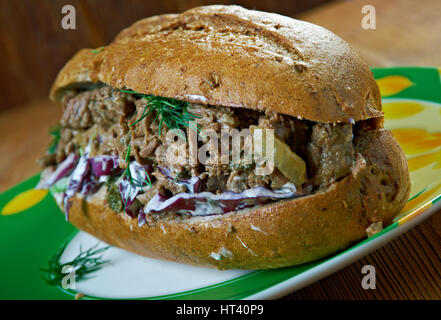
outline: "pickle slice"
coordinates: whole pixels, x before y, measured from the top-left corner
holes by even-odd
[[[278,168],[280,172],[300,189],[302,185],[306,180],[306,166],[305,161],[292,151],[288,145],[274,135],[274,166]],[[266,142],[265,131],[263,127],[255,126],[250,126],[250,130],[254,138],[254,146],[260,145],[263,154],[263,158],[268,161],[272,161],[271,157],[266,155]],[[261,135],[254,136],[254,130],[256,130],[259,129],[263,131]]]

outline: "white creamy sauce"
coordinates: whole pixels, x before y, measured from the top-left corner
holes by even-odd
[[[101,176],[98,180],[99,183],[105,183],[109,181],[110,177],[111,176]]]
[[[252,224],[250,224],[250,226],[252,230],[264,233],[267,233],[261,230],[261,229],[257,227]]]
[[[223,247],[222,247],[219,252],[221,255],[222,256],[230,258],[233,256],[232,252]]]
[[[40,180],[36,186],[35,185],[35,189],[47,189],[46,182],[47,180],[52,174],[55,170],[51,167],[46,167],[40,174]]]
[[[199,201],[197,202],[196,203],[195,211],[192,211],[193,215],[200,215],[217,214],[221,214],[224,212],[221,206],[221,203],[216,203],[213,201],[208,201],[208,198],[206,202]]]
[[[63,194],[62,192],[60,193],[52,193],[53,196],[56,202],[60,207],[63,202]]]
[[[219,261],[222,260],[223,257],[227,258],[231,258],[233,257],[233,253],[225,248],[223,247],[221,247],[219,251],[216,253],[217,252],[212,252],[210,253],[210,257],[212,257],[214,259]]]
[[[257,254],[247,246],[245,244],[238,236],[235,237],[239,240],[243,247],[245,247],[252,255],[257,256]]]
[[[186,95],[184,95],[192,100],[203,102],[205,103],[209,101],[208,100],[206,97],[200,95],[196,95],[188,94]]]
[[[222,258],[220,255],[220,254],[212,252],[211,254],[210,252],[210,257],[211,257],[216,260],[220,261]]]

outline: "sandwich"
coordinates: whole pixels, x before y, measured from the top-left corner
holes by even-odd
[[[43,169],[38,187],[50,189],[67,220],[80,229],[110,244],[144,256],[219,269],[264,269],[285,267],[305,263],[330,255],[382,230],[402,209],[410,193],[409,174],[405,155],[390,131],[383,128],[383,116],[379,89],[369,68],[346,42],[322,27],[275,14],[249,10],[236,6],[215,5],[195,8],[180,14],[165,14],[144,19],[121,31],[109,45],[94,49],[81,49],[60,71],[51,90],[51,99],[62,105],[63,111],[59,126],[52,132],[55,138],[48,151],[39,161]]]

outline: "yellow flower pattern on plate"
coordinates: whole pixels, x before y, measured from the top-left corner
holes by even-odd
[[[441,188],[441,106],[435,103],[418,100],[406,99],[387,99],[383,101],[383,110],[385,114],[385,127],[391,130],[393,134],[406,154],[408,162],[412,183],[411,198],[404,207],[401,214],[394,219],[402,224],[426,209],[432,205],[432,200],[437,197]],[[400,84],[393,85],[389,83],[389,94],[392,87],[396,88],[400,87],[404,88],[403,83],[406,82],[400,79]],[[388,76],[389,80],[398,78],[394,76]]]
[[[44,199],[48,192],[48,190],[36,190],[32,189],[23,192],[17,195],[8,202],[3,208],[1,212],[2,215],[10,215],[22,212],[34,206]]]
[[[383,106],[383,111],[387,116],[388,119],[399,119],[408,117],[418,113],[424,110],[424,107],[420,103],[409,101],[402,101],[398,102],[392,102],[388,103]]]
[[[390,75],[392,76],[387,76],[376,80],[379,87],[380,91],[382,97],[386,97],[397,94],[398,93],[414,85],[413,84],[408,78],[400,75]]]

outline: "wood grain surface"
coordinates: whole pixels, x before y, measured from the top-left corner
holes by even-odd
[[[422,2],[410,0],[371,0],[367,1],[340,2],[329,4],[301,15],[300,18],[323,26],[333,31],[347,41],[373,66],[416,65],[432,65],[441,66],[441,37],[437,34],[441,28],[441,20],[438,15],[441,10],[441,1],[431,0]],[[431,218],[389,244],[338,272],[284,298],[297,300],[306,299],[441,299],[441,211]],[[0,192],[39,171],[34,161],[43,153],[50,139],[47,133],[50,126],[56,123],[60,115],[59,107],[44,99],[12,109],[0,112]],[[377,30],[362,30],[361,25],[361,7],[365,4],[375,5],[377,15]],[[361,270],[365,264],[374,265],[377,273],[377,288],[373,290],[364,290],[361,286],[362,275]],[[87,34],[91,44],[106,40],[108,35],[103,36],[102,30],[96,25],[96,33]],[[30,64],[21,68],[24,79],[27,72],[33,72],[35,68],[42,68],[39,72],[44,73],[44,67]],[[49,65],[52,61],[41,58],[34,62]],[[11,83],[10,88],[16,92],[23,92],[27,88],[14,89]],[[7,99],[0,102],[0,108],[9,103]],[[53,51],[59,50],[63,54],[63,43]],[[90,5],[94,1],[85,1]],[[99,12],[104,15],[109,13]]]
[[[322,26],[332,31],[348,42],[364,59],[371,67],[384,66],[441,66],[441,56],[440,52],[441,44],[441,1],[437,0],[414,1],[410,0],[358,0],[356,1],[345,1],[332,3],[296,16],[296,17]],[[362,15],[361,10],[364,5],[374,6],[376,13],[376,30],[364,30],[361,26]]]
[[[142,18],[163,13],[178,13],[196,6],[211,4],[237,4],[260,10],[276,12],[290,16],[330,0],[273,0],[269,1],[261,0],[169,0],[157,1],[135,0],[0,0],[0,7],[0,69],[1,109],[19,105],[45,97],[58,71],[75,52],[82,48],[96,48],[110,42],[119,31]],[[62,15],[61,10],[64,5],[73,5],[76,10],[76,30],[64,30],[61,26]]]

